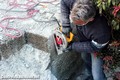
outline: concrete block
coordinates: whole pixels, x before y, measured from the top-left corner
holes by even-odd
[[[64,80],[69,79],[69,76],[70,78],[72,74],[76,72],[78,71],[76,70],[82,69],[82,61],[80,55],[78,56],[79,55],[74,52],[69,52],[67,53],[63,53],[62,55],[58,55],[51,63],[50,70],[51,68],[52,73],[56,76],[58,80]]]
[[[50,59],[51,61],[48,67],[51,71],[57,78],[59,80],[66,80],[67,79],[68,80],[71,75],[81,69],[82,69],[82,64],[83,62],[81,58],[80,54],[78,54],[75,52],[70,52],[64,53],[60,55],[57,55],[57,50],[56,52],[55,46],[53,40],[53,39],[50,35],[50,38],[48,40],[48,50],[50,54]]]

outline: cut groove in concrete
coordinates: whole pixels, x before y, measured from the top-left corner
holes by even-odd
[[[8,42],[1,44],[0,49],[0,57],[6,59],[12,54],[20,50],[25,43],[25,39],[24,36],[21,36],[21,37],[11,40],[8,41]]]
[[[37,48],[44,51],[48,52],[47,47],[47,38],[46,37],[35,34],[27,32],[26,35],[26,37],[27,43],[31,43],[33,47]]]
[[[1,59],[1,58],[5,58],[6,59],[11,55],[20,50],[24,44],[29,43],[31,43],[33,47],[34,47],[41,50],[48,52],[47,48],[47,44],[46,41],[47,43],[47,38],[46,38],[43,36],[41,36],[36,34],[28,33],[29,32],[26,33],[22,36],[18,38],[11,40],[8,41],[8,42],[1,44],[0,49],[0,61]]]

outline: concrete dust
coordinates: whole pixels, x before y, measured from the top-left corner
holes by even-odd
[[[18,52],[13,55],[11,55],[8,59],[4,60],[3,58],[1,62],[0,60],[0,79],[9,78],[24,78],[22,79],[27,78],[25,79],[30,78],[34,80],[36,79],[39,80],[57,80],[51,73],[48,69],[47,71],[46,69],[50,61],[50,54],[40,50],[34,48],[29,44],[25,44],[27,45],[24,45],[22,49]]]
[[[60,11],[60,7],[59,4],[60,6],[59,1],[61,0],[58,0],[55,2],[47,4],[43,4],[41,5],[41,3],[37,6],[33,8],[40,11],[39,12],[34,14],[33,17],[26,19],[10,19],[9,21],[9,25],[7,27],[16,29],[20,31],[22,33],[24,31],[30,32],[35,34],[39,34],[45,36],[45,37],[49,37],[49,35],[47,35],[51,33],[51,30],[53,30],[56,23],[55,23],[52,21],[54,16],[57,11]],[[23,18],[28,17],[27,13],[27,9],[21,8],[22,7],[17,7],[11,8],[14,6],[10,6],[9,3],[15,1],[13,0],[0,0],[0,20],[4,19],[5,18],[16,17]],[[7,29],[6,32],[5,30],[6,29],[4,29],[0,27],[0,33],[1,33],[0,36],[3,36],[1,34],[4,33],[4,30],[5,32],[6,33],[10,33],[12,35],[19,35],[19,32],[18,32],[14,30],[11,31]],[[53,0],[32,0],[37,3],[40,2],[46,2],[55,1]],[[30,0],[18,0],[16,1],[20,4],[24,4],[28,1]],[[8,40],[6,39],[7,37],[9,37],[3,34],[4,36],[2,37],[6,37],[3,39],[0,38],[0,40]],[[4,26],[6,27],[6,22],[9,20],[6,20],[2,22],[2,26],[4,22],[5,24]],[[49,31],[48,31],[43,30],[47,28],[49,27],[50,27]],[[47,7],[43,7],[42,5],[46,6]],[[44,34],[47,32],[48,32],[48,34]],[[54,3],[56,4],[53,4]]]
[[[0,62],[0,80],[2,79],[7,80],[5,79],[10,78],[10,80],[12,80],[11,78],[17,79],[17,80],[21,79],[26,80],[24,79],[28,80],[30,78],[33,80],[57,80],[51,73],[48,69],[47,71],[46,69],[50,61],[50,54],[32,47],[33,46],[29,44],[25,44],[22,49],[19,51],[10,56],[8,59],[2,59]],[[54,30],[57,23],[53,21],[52,20],[52,16],[53,18],[55,14],[59,9],[59,0],[56,2],[58,3],[50,4],[42,4],[48,7],[44,8],[40,5],[37,6],[33,9],[39,10],[39,12],[35,14],[34,15],[33,17],[26,19],[14,19],[6,20],[0,23],[5,27],[12,28],[19,30],[21,33],[28,32],[35,34],[38,34],[48,38],[51,34],[52,30]],[[12,8],[14,6],[10,6],[9,3],[9,2],[13,2],[15,0],[0,0],[0,20],[1,20],[5,18],[15,17],[19,17],[22,18],[27,17],[27,13],[26,9],[18,7]],[[11,40],[11,39],[12,38],[5,35],[4,36],[4,32],[6,34],[7,33],[13,35],[19,35],[19,32],[15,31],[16,30],[11,30],[4,28],[0,27],[0,44],[7,44],[7,42]],[[27,1],[31,1],[33,0],[17,0],[19,4],[25,4],[26,2]],[[34,0],[35,2],[40,1],[42,2],[47,1],[54,1],[52,0]],[[8,21],[8,23],[10,24],[6,25]]]

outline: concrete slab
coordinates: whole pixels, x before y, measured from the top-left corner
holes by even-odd
[[[34,8],[41,11],[38,12],[40,13],[35,14],[34,17],[33,17],[26,19],[18,19],[21,18],[28,17],[27,14],[26,9],[18,7],[14,7],[10,6],[8,1],[6,0],[2,1],[2,0],[0,2],[0,15],[1,13],[0,18],[1,18],[0,20],[2,20],[6,18],[14,17],[18,17],[16,19],[5,20],[1,23],[0,24],[1,24],[5,27],[14,28],[20,31],[21,32],[25,32],[27,33],[27,37],[23,37],[25,35],[23,34],[24,35],[20,37],[25,38],[29,38],[27,39],[28,43],[33,43],[33,46],[37,48],[42,50],[47,51],[46,45],[47,39],[52,33],[52,29],[53,30],[57,27],[58,27],[57,23],[51,20],[53,20],[52,18],[57,10],[59,9],[58,4],[59,1],[58,1],[53,4],[46,4],[48,5],[42,4],[46,6],[46,8],[45,8],[40,4],[36,7]],[[5,56],[3,57],[8,58],[13,52],[14,54],[14,50],[10,50],[15,48],[13,46],[14,46],[18,45],[15,43],[18,43],[19,46],[19,43],[24,43],[24,41],[21,41],[21,38],[18,38],[18,41],[14,40],[16,39],[11,39],[11,37],[9,37],[3,34],[5,30],[4,28],[0,27],[0,37],[1,49],[0,56]],[[4,33],[9,33],[13,35],[13,34],[17,34],[16,33],[13,29],[13,31],[7,31]],[[17,3],[25,4],[27,2],[23,0],[21,1]],[[7,27],[6,25],[8,21],[9,20],[9,24]],[[16,46],[15,51],[17,48]],[[12,2],[12,1],[13,0],[9,1]],[[9,46],[11,45],[12,43],[12,46]],[[26,39],[25,40],[26,42]]]
[[[48,69],[47,71],[46,69],[50,61],[50,54],[40,50],[33,47],[32,46],[31,44],[27,44],[23,46],[21,50],[15,53],[13,54],[15,55],[12,55],[7,59],[0,61],[0,80],[15,79],[26,79],[26,80],[30,79],[33,80],[31,79],[36,80],[57,80],[51,73]]]

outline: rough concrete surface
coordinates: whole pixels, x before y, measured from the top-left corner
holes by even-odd
[[[25,37],[26,35],[26,39],[27,43],[31,43],[33,47],[34,46],[36,48],[37,48],[44,51],[48,52],[47,48],[47,44],[46,41],[47,43],[47,38],[46,37],[35,34],[31,33],[26,33]]]
[[[61,0],[56,0],[56,2],[50,3],[38,3],[40,4],[34,7],[35,10],[39,10],[39,12],[34,14],[35,15],[29,18],[25,19],[22,18],[26,18],[28,14],[25,6],[19,7],[21,6],[12,6],[8,4],[15,1],[15,0],[4,0],[0,0],[0,44],[0,80],[2,79],[5,80],[22,80],[58,80],[64,80],[69,78],[72,73],[77,70],[80,65],[82,65],[82,63],[79,58],[77,54],[72,53],[68,54],[66,53],[58,56],[54,50],[54,48],[52,52],[53,53],[48,53],[47,46],[46,47],[47,41],[47,40],[50,36],[55,28],[59,26],[58,25],[55,20],[54,22],[54,17],[57,17],[59,20],[59,15],[55,13],[59,13],[60,9],[60,6],[59,1]],[[19,35],[20,33],[14,30],[9,30],[8,28],[14,28],[18,30],[22,33],[23,32],[25,32],[26,33],[21,35],[23,36],[14,39],[10,37],[5,35],[6,34]],[[33,1],[37,3],[39,1],[54,1],[52,0],[16,0],[18,2],[15,3],[24,4],[29,1]],[[10,17],[15,17],[15,19],[11,19],[3,20],[5,18],[12,18]],[[47,69],[50,67],[52,69]]]
[[[16,1],[14,0],[0,0],[0,39],[1,45],[0,50],[1,50],[0,54],[0,58],[2,56],[0,63],[0,80],[2,79],[4,80],[8,79],[15,80],[13,79],[21,80],[19,79],[28,80],[56,80],[56,78],[52,75],[50,70],[46,70],[47,66],[50,61],[49,53],[45,52],[46,50],[45,42],[47,42],[47,38],[52,34],[52,30],[53,30],[57,27],[57,23],[53,21],[55,12],[59,9],[59,5],[58,1],[54,3],[44,3],[46,4],[41,3],[33,9],[39,10],[39,12],[35,14],[34,15],[33,17],[25,19],[22,19],[28,17],[27,14],[27,10],[28,9],[22,8],[27,6],[23,6],[21,7],[17,6],[17,7],[9,5],[9,3],[14,2]],[[19,30],[22,34],[22,32],[26,32],[25,36],[23,33],[22,37],[16,38],[14,39],[6,35],[7,34],[15,35],[19,35],[20,33],[14,30],[11,30],[7,28],[13,28]],[[24,4],[29,1],[35,1],[33,2],[44,1],[54,1],[52,0],[15,0],[20,4]],[[15,19],[11,19],[3,20],[6,18],[13,18],[11,17],[15,17]],[[25,43],[31,43],[31,45],[26,44],[26,46]],[[41,5],[45,5],[46,6],[45,8]]]
[[[16,52],[20,50],[25,43],[25,39],[24,36],[22,36],[18,38],[12,40],[6,41],[6,43],[1,44],[0,49],[1,60],[3,58],[7,59],[10,55],[15,53]]]
[[[49,65],[50,66],[48,66],[52,73],[56,76],[57,80],[74,80],[74,79],[69,78],[77,72],[80,72],[78,73],[82,72],[83,66],[82,67],[83,63],[83,62],[81,58],[80,54],[77,53],[72,51],[70,52],[65,52],[59,55],[58,55],[55,47],[54,42],[52,35],[48,38],[48,43],[47,41],[48,45],[48,50],[50,54],[50,57],[51,61]]]
[[[31,44],[27,44],[23,46],[21,50],[17,52],[13,55],[11,55],[8,59],[0,61],[0,80],[2,79],[5,80],[10,79],[15,80],[13,79],[17,80],[15,79],[19,80],[21,79],[26,80],[24,79],[28,80],[30,79],[31,80],[56,80],[56,79],[51,73],[49,70],[46,70],[48,63],[49,65],[50,57],[49,59],[50,54],[43,51],[37,49],[33,47],[32,46]]]

